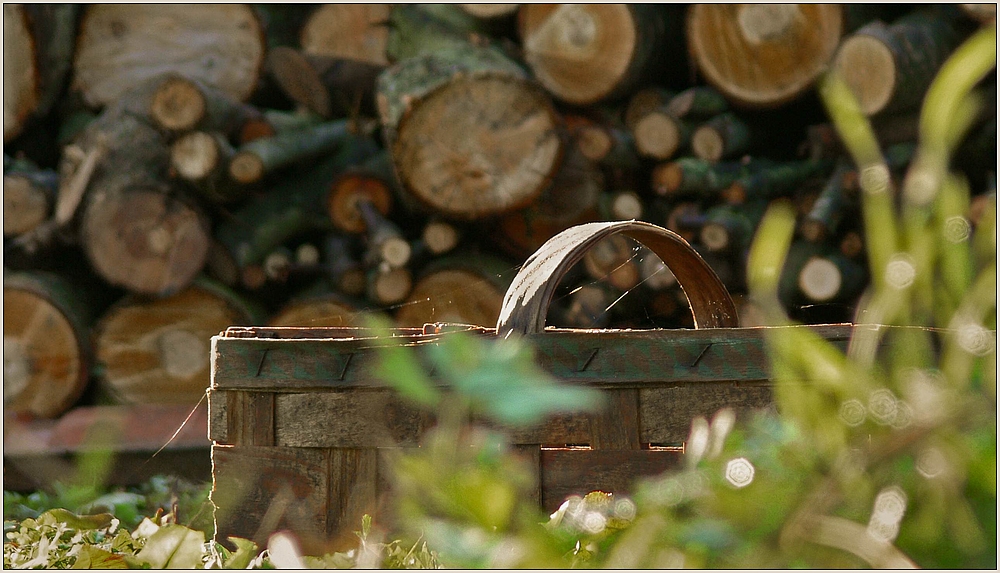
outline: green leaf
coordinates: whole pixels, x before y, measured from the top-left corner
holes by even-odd
[[[114,516],[107,513],[80,516],[64,509],[56,508],[48,511],[42,514],[51,516],[56,522],[60,522],[65,524],[72,529],[85,530],[102,529],[108,527],[112,522]]]
[[[429,408],[437,406],[441,399],[441,394],[432,381],[426,374],[414,351],[410,348],[401,344],[389,344],[393,337],[386,321],[372,317],[369,321],[369,327],[375,330],[376,336],[383,344],[378,347],[379,358],[375,373],[377,377],[394,388],[400,394],[416,403]]]
[[[110,552],[91,545],[83,545],[77,554],[77,558],[72,568],[75,569],[128,569],[129,565],[123,555],[114,554]]]
[[[160,527],[155,533],[150,536],[142,550],[135,556],[140,560],[150,565],[154,568],[194,568],[202,565],[203,547],[205,536],[202,531],[195,531],[183,526],[175,524],[169,524]]]
[[[226,537],[229,542],[236,546],[236,551],[230,554],[222,563],[222,568],[227,569],[246,569],[258,553],[258,548],[257,544],[250,540],[236,537]]]

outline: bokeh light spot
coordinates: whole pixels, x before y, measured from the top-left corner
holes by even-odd
[[[727,463],[725,475],[726,479],[733,485],[739,489],[748,485],[753,481],[755,470],[754,466],[745,458],[742,457],[731,460]]]
[[[843,402],[839,411],[839,417],[844,423],[851,427],[855,427],[863,423],[866,415],[866,411],[864,406],[858,399],[850,399]]]

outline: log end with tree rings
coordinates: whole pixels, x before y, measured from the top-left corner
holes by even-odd
[[[682,167],[678,162],[669,162],[661,163],[654,167],[651,173],[651,179],[652,187],[658,195],[665,196],[676,193],[682,187],[684,176],[684,172]]]
[[[246,100],[257,86],[263,62],[266,44],[262,28],[252,7],[244,4],[97,4],[88,6],[81,19],[74,64],[73,88],[81,91],[88,105],[98,107],[114,102],[131,87],[166,71],[173,71],[217,89],[240,101]]]
[[[617,220],[638,220],[642,218],[643,212],[643,203],[639,196],[633,191],[622,191],[614,194],[611,201],[610,214]]]
[[[350,305],[338,299],[335,295],[290,301],[268,320],[268,326],[283,327],[357,327],[364,326],[364,313],[360,312]]]
[[[729,98],[749,107],[773,107],[792,100],[808,90],[828,66],[840,41],[843,27],[842,6],[829,4],[697,4],[689,7],[687,23],[688,48],[694,63],[707,81]]]
[[[520,5],[515,3],[509,4],[499,4],[473,3],[471,4],[460,4],[461,9],[472,16],[483,19],[488,19],[499,18],[511,15],[518,11]]]
[[[812,257],[803,266],[798,277],[799,290],[810,300],[817,302],[826,302],[834,299],[840,293],[843,281],[840,270],[835,263],[828,259],[820,257]]]
[[[96,359],[103,366],[101,384],[124,403],[178,403],[195,404],[201,399],[210,383],[210,359],[211,337],[233,325],[247,324],[251,319],[236,301],[230,300],[231,293],[223,294],[216,289],[193,285],[172,296],[155,300],[127,299],[112,307],[101,319],[96,332]]]
[[[150,104],[150,115],[155,122],[165,129],[176,131],[183,131],[193,129],[202,119],[206,115],[207,105],[205,96],[195,83],[185,78],[176,76],[166,79],[156,90]]]
[[[267,57],[269,70],[288,97],[295,102],[305,106],[309,110],[323,117],[330,117],[331,111],[330,94],[322,82],[316,70],[302,53],[292,48],[285,46],[278,46],[271,49]]]
[[[184,134],[171,145],[170,154],[171,165],[183,179],[194,181],[202,180],[211,174],[216,168],[220,160],[220,152],[218,140],[212,135],[205,132],[195,131]]]
[[[731,239],[729,229],[723,224],[719,222],[707,222],[701,229],[699,233],[700,242],[710,251],[722,251],[731,245]]]
[[[4,4],[3,31],[3,83],[4,87],[3,110],[4,142],[10,141],[19,134],[28,118],[35,110],[39,102],[39,80],[34,43],[26,15],[22,7],[14,4]]]
[[[263,178],[265,170],[265,165],[259,156],[251,152],[243,151],[235,154],[230,161],[228,169],[230,178],[240,183],[247,184],[256,182]]]
[[[15,236],[30,231],[47,219],[52,209],[53,193],[40,185],[30,177],[22,174],[13,173],[3,175],[3,236]]]
[[[891,101],[896,90],[896,62],[891,48],[874,36],[863,34],[858,34],[845,39],[838,50],[833,67],[844,80],[857,99],[863,114],[872,115],[886,108]]]
[[[416,283],[405,304],[400,307],[396,314],[396,323],[400,326],[421,326],[426,323],[443,322],[489,326],[496,323],[502,305],[504,293],[496,284],[477,273],[461,269],[445,269],[430,273]]]
[[[387,270],[377,270],[370,272],[367,278],[367,297],[379,304],[395,304],[404,301],[413,288],[412,274],[407,268],[395,268]]]
[[[520,9],[520,28],[525,59],[540,83],[556,97],[574,105],[592,104],[610,95],[629,72],[639,38],[632,10],[626,4],[523,4]]]
[[[581,154],[589,160],[594,161],[600,161],[606,157],[612,150],[614,143],[613,137],[604,127],[597,125],[583,126],[576,130],[576,144]]]
[[[432,254],[439,255],[452,250],[458,245],[460,237],[459,233],[455,226],[443,221],[431,221],[424,227],[421,237],[428,249]]]
[[[437,211],[462,219],[473,219],[522,207],[538,196],[558,166],[562,144],[557,128],[556,116],[546,95],[528,82],[505,74],[483,74],[458,76],[413,105],[400,122],[391,151],[402,184],[419,199]]]
[[[210,240],[207,222],[202,213],[191,206],[163,192],[143,189],[131,189],[121,193],[104,193],[92,198],[84,211],[81,232],[84,249],[95,271],[111,284],[118,285],[134,292],[159,295],[175,292],[189,284],[205,264]]]
[[[323,4],[318,6],[303,25],[300,35],[300,43],[305,53],[309,54],[357,60],[383,66],[388,64],[386,56],[386,47],[389,35],[388,22],[391,9],[390,4]]]
[[[25,414],[45,418],[54,418],[71,408],[83,392],[89,379],[91,350],[88,336],[77,308],[69,302],[80,294],[55,277],[42,281],[17,275],[4,277],[3,298],[4,412]]]
[[[368,201],[380,215],[387,215],[392,207],[392,192],[386,182],[380,178],[363,173],[354,172],[349,170],[337,178],[332,185],[327,204],[330,219],[337,228],[347,233],[365,233],[367,226],[358,204],[359,201]]]
[[[686,142],[685,125],[679,120],[665,113],[654,110],[641,118],[634,124],[633,134],[637,151],[644,156],[659,160],[665,160],[671,158]]]

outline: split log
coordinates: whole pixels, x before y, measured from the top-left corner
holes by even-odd
[[[136,404],[157,403],[184,403],[193,405],[201,399],[210,383],[210,357],[211,337],[233,325],[259,324],[259,312],[239,296],[220,285],[199,279],[196,283],[170,297],[152,300],[129,297],[114,305],[100,320],[96,329],[95,341],[97,361],[101,366],[100,385],[121,402]]]
[[[5,161],[3,180],[3,236],[13,236],[29,232],[48,218],[52,210],[59,184],[58,174],[51,170],[42,170],[28,160],[14,159],[8,166]]]
[[[735,114],[728,112],[714,117],[696,128],[691,137],[691,147],[695,156],[710,162],[715,162],[725,159],[731,159],[749,151],[751,144],[751,137],[750,128]]]
[[[154,76],[167,71],[173,71],[216,88],[240,101],[246,100],[257,86],[265,50],[265,39],[256,14],[249,6],[241,4],[205,4],[183,5],[155,4],[95,4],[87,7],[81,21],[74,64],[73,88],[80,91],[89,106],[99,107],[115,101],[131,88]]]
[[[557,115],[545,93],[528,79],[522,68],[495,50],[469,46],[460,50],[445,50],[404,61],[386,70],[378,79],[378,104],[387,143],[403,188],[431,208],[452,217],[470,219],[523,207],[539,195],[557,168],[563,145],[559,135]]]
[[[234,139],[240,135],[248,122],[261,121],[261,112],[254,107],[233,98],[230,94],[194,79],[174,73],[170,73],[165,75],[153,94],[149,106],[148,114],[156,125],[168,131],[181,132],[196,129],[207,131],[219,131]]]
[[[395,315],[397,326],[421,326],[426,323],[443,322],[489,326],[495,325],[499,315],[505,293],[512,277],[509,265],[499,259],[483,254],[461,253],[437,260],[426,267],[410,293],[406,303],[400,306]]]
[[[684,61],[679,58],[666,58],[666,54],[680,52],[682,7],[673,5],[617,4],[522,4],[519,13],[519,25],[525,60],[541,84],[556,97],[573,105],[586,105],[623,96],[648,79],[652,72],[667,78],[676,73],[684,77],[674,64]]]
[[[955,6],[921,8],[897,20],[890,25],[877,21],[864,26],[842,42],[832,66],[846,82],[858,100],[862,111],[869,116],[885,111],[898,111],[916,108],[921,102],[926,91],[938,70],[963,37],[963,22]]]
[[[75,25],[77,6],[70,4],[28,4],[24,5],[4,4],[4,75],[4,142],[10,141],[20,134],[30,117],[42,117],[49,112],[62,92],[72,60],[75,38]]]
[[[377,76],[384,68],[364,61],[305,54],[287,46],[281,46],[271,49],[268,55],[268,68],[285,94],[294,102],[325,118],[335,115],[354,117],[360,114],[371,115],[375,114],[374,100],[374,89]]]
[[[792,100],[809,90],[819,75],[825,71],[838,46],[844,28],[842,7],[838,5],[814,4],[694,4],[688,11],[686,33],[689,52],[698,70],[708,82],[731,100],[750,107],[773,107]]]
[[[547,240],[559,232],[573,225],[596,220],[598,216],[597,205],[600,194],[604,186],[604,178],[599,168],[583,156],[575,146],[570,146],[556,175],[534,203],[525,209],[505,215],[500,219],[496,241],[501,248],[517,258],[527,257]]]
[[[229,163],[229,175],[236,181],[243,184],[254,183],[261,180],[265,175],[283,167],[330,152],[341,146],[356,132],[366,136],[375,128],[366,120],[359,125],[352,120],[342,119],[307,127],[297,130],[277,133],[272,137],[257,139],[241,146]]]
[[[798,275],[798,288],[802,295],[809,301],[820,303],[839,301],[847,301],[859,295],[867,283],[867,275],[863,266],[856,261],[843,255],[839,251],[821,256],[810,257],[802,267]]]
[[[78,286],[57,275],[40,272],[5,273],[3,287],[4,357],[4,411],[28,414],[44,418],[54,418],[65,412],[80,398],[89,380],[93,354],[88,329],[92,316],[86,298]]]
[[[233,255],[238,266],[242,269],[261,263],[266,255],[278,246],[297,235],[316,230],[332,230],[332,224],[324,206],[331,182],[348,166],[362,162],[378,151],[377,144],[370,138],[360,135],[345,134],[337,151],[305,169],[297,177],[285,179],[271,186],[266,193],[250,200],[221,222],[215,236]]]
[[[392,6],[388,4],[324,4],[317,7],[308,18],[302,27],[299,43],[306,54],[361,61],[377,66],[386,66],[389,62],[386,56],[386,45],[389,33],[387,24]]]

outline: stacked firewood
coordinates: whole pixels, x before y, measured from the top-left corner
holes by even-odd
[[[872,119],[894,176],[901,176],[913,156],[921,97],[946,56],[978,25],[994,25],[995,5],[376,5],[105,5],[4,5],[4,411],[53,418],[79,402],[194,403],[203,395],[210,369],[209,338],[230,325],[323,326],[363,325],[371,314],[385,315],[404,327],[439,321],[494,325],[506,288],[524,259],[557,231],[592,220],[640,219],[670,228],[694,244],[741,303],[744,325],[757,320],[744,295],[746,255],[756,227],[770,201],[793,201],[801,221],[781,282],[781,296],[792,316],[807,322],[848,321],[868,279],[858,197],[858,177],[814,93],[816,79],[830,67],[841,72]],[[594,247],[561,286],[550,310],[549,324],[576,327],[690,327],[686,297],[663,262],[629,239],[614,237]],[[969,216],[995,207],[995,75],[983,89],[988,102],[959,156],[978,197]]]

